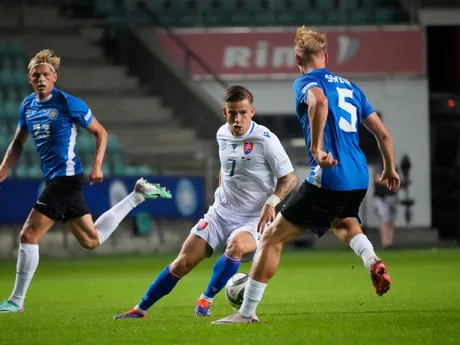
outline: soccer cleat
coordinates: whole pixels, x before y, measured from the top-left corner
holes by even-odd
[[[377,295],[381,296],[389,291],[391,283],[391,279],[388,274],[386,267],[382,260],[378,259],[374,259],[374,261],[369,269],[369,273],[374,286],[375,292],[376,290]]]
[[[231,324],[250,323],[258,323],[260,322],[257,316],[254,314],[250,317],[244,317],[237,312],[225,318],[218,320],[212,322],[212,324]]]
[[[211,303],[203,299],[199,299],[196,305],[195,314],[196,317],[202,317],[211,316],[210,309],[210,307]]]
[[[23,307],[20,307],[13,302],[8,300],[7,300],[0,303],[0,313],[22,312],[23,312]]]
[[[135,192],[140,194],[144,196],[145,200],[158,199],[171,199],[172,197],[171,193],[164,187],[162,187],[158,184],[149,183],[148,181],[141,177],[136,183],[134,189]]]
[[[146,315],[134,309],[132,309],[122,314],[116,315],[114,318],[114,320],[121,319],[131,319],[142,318],[146,318]]]

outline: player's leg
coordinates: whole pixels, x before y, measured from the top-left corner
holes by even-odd
[[[18,312],[23,311],[24,302],[26,294],[39,262],[39,246],[38,244],[40,240],[54,224],[54,220],[34,209],[33,209],[25,222],[20,234],[20,242],[16,270],[16,278],[13,290],[9,299],[0,304],[0,312]]]
[[[127,196],[98,218],[96,222],[94,223],[82,194],[80,190],[73,200],[71,205],[68,208],[64,216],[66,222],[66,226],[70,229],[79,242],[84,248],[93,249],[105,242],[117,228],[122,220],[129,214],[129,212],[146,200],[161,198],[166,199],[172,198],[170,193],[160,186],[155,184],[150,183],[143,179],[139,179],[136,183],[133,191]]]
[[[282,251],[286,245],[290,243],[305,230],[285,219],[282,214],[278,214],[277,218],[265,231],[261,239],[251,270],[249,279],[245,289],[243,304],[238,312],[226,318],[213,322],[215,324],[238,323],[258,322],[259,321],[256,315],[256,309],[261,300],[268,282],[275,274],[279,264]]]
[[[340,240],[351,247],[357,255],[361,257],[365,266],[368,270],[372,280],[376,293],[380,296],[387,292],[392,284],[383,261],[379,259],[375,253],[372,243],[368,240],[367,236],[363,234],[360,224],[359,213],[359,208],[366,192],[367,191],[357,191],[349,192],[349,196],[345,198],[346,205],[338,218],[334,220],[331,229]]]
[[[204,239],[192,233],[185,241],[179,254],[173,262],[164,268],[146,291],[139,304],[129,311],[114,317],[114,319],[144,318],[151,306],[163,297],[170,293],[176,285],[180,279],[190,272],[194,267],[204,259],[212,254],[212,249]]]
[[[302,185],[288,201],[283,208],[273,223],[267,228],[262,236],[257,253],[252,266],[249,280],[246,286],[242,306],[238,312],[230,316],[214,322],[214,324],[243,323],[257,322],[259,321],[255,314],[269,280],[274,276],[279,265],[281,253],[284,247],[302,233],[305,229],[309,229],[316,233],[320,238],[330,227],[329,212],[324,205],[324,191],[304,181]]]
[[[256,230],[257,228],[257,221],[255,224],[251,224],[238,228],[232,232],[228,240],[225,252],[217,261],[214,266],[211,278],[206,289],[201,295],[197,302],[195,312],[195,316],[210,316],[210,306],[215,296],[223,289],[230,278],[237,273],[241,262],[247,262],[251,261],[257,248],[258,235]]]

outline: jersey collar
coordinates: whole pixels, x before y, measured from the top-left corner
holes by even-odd
[[[228,128],[228,130],[235,140],[236,139],[243,139],[247,137],[247,136],[253,132],[256,123],[253,121],[252,120],[252,124],[249,130],[242,135],[240,136],[233,136],[232,132],[231,134],[230,126],[226,127]]]
[[[51,92],[50,95],[45,98],[41,100],[36,97],[36,101],[39,103],[41,103],[48,102],[53,96],[53,95]]]

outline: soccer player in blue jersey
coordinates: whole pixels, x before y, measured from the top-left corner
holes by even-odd
[[[83,101],[60,90],[55,88],[61,60],[50,49],[38,52],[28,65],[28,79],[35,92],[25,98],[20,106],[18,127],[12,141],[0,166],[0,183],[7,178],[8,171],[20,157],[30,132],[40,157],[41,165],[46,181],[46,187],[26,220],[21,232],[14,289],[8,300],[0,303],[0,312],[23,312],[25,295],[39,263],[39,242],[56,221],[63,221],[84,248],[94,249],[107,240],[125,216],[134,208],[146,200],[172,197],[164,188],[141,179],[135,184],[134,191],[112,208],[98,218],[94,224],[82,193],[84,180],[82,167],[75,154],[75,146],[78,127],[82,127],[94,135],[96,142],[96,152],[89,178],[89,184],[100,183],[103,179],[102,167],[107,141],[107,133]]]
[[[372,245],[362,231],[358,214],[360,206],[368,188],[369,176],[366,160],[359,146],[358,129],[361,122],[375,136],[383,157],[384,167],[381,177],[381,181],[387,181],[387,189],[394,191],[399,190],[400,180],[395,168],[394,151],[391,136],[361,90],[356,85],[326,69],[328,58],[326,36],[320,32],[302,27],[297,30],[295,41],[296,60],[302,75],[294,81],[294,89],[297,115],[303,128],[306,144],[309,151],[311,170],[310,174],[296,193],[284,206],[275,220],[263,234],[258,252],[255,259],[245,291],[243,303],[239,311],[213,323],[218,324],[259,322],[255,312],[270,279],[276,272],[284,246],[307,229],[320,237],[330,229],[342,241],[351,247],[357,255],[361,257],[371,277],[376,293],[380,296],[389,290],[391,282],[384,264],[376,255]]]

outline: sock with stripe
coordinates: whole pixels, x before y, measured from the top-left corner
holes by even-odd
[[[181,278],[173,274],[170,269],[169,265],[163,269],[156,279],[150,286],[147,290],[140,302],[134,309],[140,312],[145,314],[150,307],[159,300],[163,297],[171,292]]]
[[[224,253],[214,266],[212,276],[207,288],[203,294],[206,298],[204,299],[211,302],[215,295],[221,291],[225,286],[228,281],[233,275],[237,273],[240,265],[241,259],[239,258],[232,258]]]

